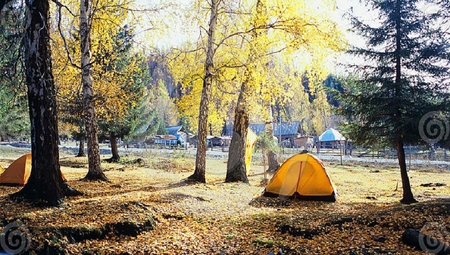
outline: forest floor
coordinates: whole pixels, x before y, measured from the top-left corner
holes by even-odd
[[[347,164],[342,166],[325,161],[327,170],[338,192],[337,202],[332,203],[261,197],[264,188],[261,164],[254,163],[250,177],[250,185],[241,183],[225,183],[226,160],[209,158],[207,162],[207,184],[195,184],[182,181],[193,172],[195,157],[180,152],[167,155],[148,151],[137,155],[123,155],[120,163],[102,163],[102,167],[111,182],[85,182],[79,180],[87,174],[87,158],[78,158],[68,155],[61,154],[61,169],[71,187],[84,192],[83,196],[67,198],[61,207],[36,207],[24,201],[14,201],[8,196],[21,188],[0,186],[0,228],[6,235],[0,235],[0,249],[21,250],[20,245],[4,247],[11,240],[6,237],[7,229],[16,227],[13,222],[19,222],[19,233],[27,237],[25,250],[30,254],[265,254],[389,254],[424,254],[421,250],[403,244],[401,237],[406,228],[414,228],[425,232],[448,244],[450,239],[450,171],[425,168],[409,170],[413,193],[419,202],[411,205],[400,205],[402,190],[399,170],[395,168]],[[0,151],[0,166],[5,168],[24,151]]]

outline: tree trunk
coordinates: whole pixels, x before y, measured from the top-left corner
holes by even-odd
[[[407,245],[414,247],[423,251],[429,254],[437,254],[439,255],[450,254],[450,247],[441,241],[436,239],[415,229],[409,228],[403,232],[402,237],[402,242]]]
[[[97,129],[98,129],[96,121],[94,101],[93,100],[94,95],[93,86],[93,82],[91,66],[90,37],[90,27],[91,27],[89,19],[91,11],[90,10],[90,0],[81,0],[80,13],[80,29],[81,47],[82,55],[81,59],[82,73],[83,99],[83,104],[85,116],[86,134],[87,138],[88,156],[89,169],[87,174],[84,179],[87,180],[102,180],[107,181],[107,179],[101,168],[99,144],[98,145]]]
[[[266,185],[268,181],[267,177],[266,164],[266,155],[267,155],[265,151],[265,149],[262,150],[263,167],[264,170],[263,171],[263,184]]]
[[[22,197],[43,202],[50,205],[59,205],[65,195],[77,195],[82,193],[76,192],[72,193],[73,190],[63,181],[60,169],[59,159],[58,136],[57,114],[56,91],[52,71],[51,59],[50,38],[49,31],[50,27],[49,20],[49,4],[48,0],[27,0],[26,4],[31,16],[31,20],[26,32],[25,45],[26,79],[28,90],[28,96],[30,120],[31,124],[31,141],[32,167],[31,174],[24,188],[12,196]]]
[[[208,129],[208,114],[211,95],[214,70],[214,47],[215,33],[218,11],[218,0],[211,0],[211,11],[208,34],[207,54],[205,64],[205,74],[203,83],[203,87],[199,113],[198,136],[197,152],[196,156],[195,171],[188,179],[204,183],[206,182],[205,173],[206,175],[206,156],[207,146],[206,141]]]
[[[79,146],[78,155],[77,153],[76,157],[85,157],[86,155],[84,150],[85,144],[85,138],[83,138],[79,140]]]
[[[396,69],[395,84],[395,97],[399,100],[395,101],[397,102],[395,115],[390,117],[394,119],[402,120],[402,113],[400,108],[402,104],[401,100],[402,96],[402,91],[401,68],[401,51],[402,47],[401,42],[401,6],[401,1],[397,0],[396,5],[396,13],[397,17],[396,24],[396,49],[395,56],[396,64],[395,71]],[[396,143],[398,159],[399,164],[401,173],[403,192],[403,197],[400,202],[406,204],[418,202],[414,198],[412,193],[408,175],[407,171],[405,155],[402,134],[399,134]]]
[[[266,171],[273,172],[274,172],[279,168],[280,164],[278,162],[277,155],[272,151],[268,150],[266,155],[268,160],[268,170]]]
[[[114,134],[110,134],[110,141],[112,157],[110,160],[112,162],[117,162],[120,160],[119,151],[118,153],[117,139],[115,135]]]
[[[409,204],[417,202],[414,198],[413,194],[412,193],[408,175],[407,171],[405,155],[403,144],[403,140],[400,136],[397,140],[397,150],[398,160],[400,168],[402,181],[403,193],[403,197],[400,202],[405,204]]]
[[[236,182],[241,181],[247,183],[249,182],[247,175],[245,160],[246,145],[249,123],[248,102],[250,95],[250,88],[248,83],[254,80],[253,77],[256,70],[256,58],[258,54],[254,48],[251,48],[246,61],[248,61],[244,75],[244,82],[242,83],[235,112],[235,115],[232,138],[229,150],[229,155],[227,165],[227,169],[226,182]],[[252,26],[256,28],[263,27],[266,21],[260,18],[265,11],[265,1],[261,0],[258,0],[256,4],[256,16],[253,17]],[[258,42],[258,37],[262,35],[262,33],[266,33],[266,31],[255,29],[252,33],[252,42]]]
[[[273,120],[272,107],[268,101],[266,106],[268,113],[268,117],[265,124],[265,132],[267,136],[267,137],[272,138],[273,136]],[[276,171],[278,169],[279,165],[277,158],[277,156],[273,151],[269,150],[267,150],[266,157],[267,155],[268,165],[268,170],[266,171],[272,172]],[[272,140],[273,139],[269,140],[272,141]]]
[[[247,135],[249,123],[249,119],[246,98],[246,93],[247,87],[245,83],[243,83],[240,92],[235,112],[235,115],[232,138],[229,150],[229,154],[227,164],[227,171],[226,178],[225,182],[236,182],[241,181],[247,183],[249,182],[246,171],[245,156]]]

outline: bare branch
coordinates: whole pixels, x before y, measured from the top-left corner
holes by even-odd
[[[76,17],[77,15],[74,14],[67,6],[62,4],[62,3],[57,0],[52,0],[52,2],[54,2],[59,8],[60,9],[63,8],[67,10],[72,16]],[[59,14],[61,14],[60,10],[59,10]]]
[[[62,15],[61,11],[63,7],[67,9],[73,16],[73,13],[65,6],[60,3],[56,0],[52,0],[57,4],[58,8],[58,30],[61,37],[63,41],[64,46],[67,56],[68,59],[72,66],[78,68],[78,69],[82,69],[82,67],[81,66],[76,64],[73,60],[68,47],[66,39],[62,31],[61,25]]]

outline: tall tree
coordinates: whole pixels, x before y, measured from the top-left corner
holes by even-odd
[[[280,95],[288,95],[283,103],[293,98],[297,98],[292,89],[301,86],[293,70],[298,68],[302,72],[306,70],[313,70],[314,76],[321,78],[325,60],[333,47],[337,49],[342,43],[339,30],[328,18],[330,13],[326,12],[318,12],[304,1],[300,0],[284,1],[270,1],[267,12],[260,16],[254,15],[257,0],[251,0],[242,2],[230,1],[222,2],[220,11],[218,15],[218,23],[214,51],[214,82],[221,85],[212,87],[211,95],[213,99],[207,113],[208,121],[214,133],[220,134],[224,124],[224,115],[233,115],[244,82],[248,91],[245,99],[248,117],[254,121],[260,121],[268,100],[272,105]],[[190,124],[194,131],[196,127],[195,122],[199,123],[200,100],[204,82],[204,61],[206,57],[204,52],[191,47],[187,42],[187,47],[173,53],[171,71],[175,79],[180,82],[181,86],[182,97],[177,102],[181,116],[185,122]],[[267,64],[273,60],[286,65],[277,65],[269,71]],[[243,159],[233,156],[232,160],[243,163]],[[286,66],[290,65],[291,69],[286,76]],[[259,34],[257,41],[252,38],[255,33]],[[305,59],[300,63],[296,60],[300,58]],[[333,9],[325,4],[325,9]],[[243,141],[245,137],[238,135]],[[254,25],[257,20],[259,25]]]
[[[59,87],[59,98],[67,103],[61,107],[65,121],[78,120],[80,115],[86,118],[86,111],[74,111],[72,105],[78,106],[82,101],[78,95],[83,93],[83,99],[85,90],[77,86],[70,85],[82,78],[80,71],[87,67],[91,69],[92,84],[93,92],[92,101],[95,106],[95,121],[98,125],[100,134],[111,141],[112,160],[119,160],[116,138],[121,138],[129,132],[133,121],[128,111],[139,103],[143,88],[137,89],[142,82],[138,74],[148,75],[137,62],[142,62],[142,56],[134,52],[133,44],[134,36],[132,25],[123,25],[123,18],[131,23],[128,18],[126,9],[130,6],[130,2],[120,0],[108,1],[101,0],[94,3],[94,7],[88,10],[89,32],[94,39],[89,42],[91,55],[89,64],[84,67],[73,63],[81,60],[81,56],[86,57],[81,53],[80,44],[80,37],[78,29],[81,20],[76,20],[74,13],[80,12],[74,2],[69,0],[66,6],[59,5],[57,10],[58,24],[58,36],[55,36],[55,42],[66,47],[57,47],[55,61],[58,73],[57,80]],[[78,127],[81,122],[77,123],[71,122]]]
[[[32,169],[30,177],[24,188],[14,195],[31,199],[37,201],[42,201],[51,205],[57,205],[61,203],[62,198],[66,195],[71,195],[80,194],[70,188],[63,180],[61,174],[59,160],[58,135],[56,93],[53,77],[51,59],[50,36],[49,4],[48,0],[39,0],[35,1],[26,1],[26,7],[30,12],[31,19],[26,30],[24,41],[26,70],[26,81],[28,89],[28,95],[29,111],[31,123],[31,140],[32,162]]]
[[[123,138],[132,132],[133,127],[137,125],[145,115],[137,116],[144,113],[140,105],[143,101],[144,91],[149,81],[149,75],[147,62],[145,57],[141,54],[133,54],[130,48],[122,52],[118,50],[116,55],[123,55],[113,63],[110,63],[109,67],[114,74],[112,75],[112,81],[120,84],[119,89],[112,86],[114,96],[104,98],[104,105],[100,111],[102,117],[99,121],[99,126],[103,133],[107,133],[111,146],[112,157],[109,161],[117,161],[121,158],[118,151],[117,138]],[[149,107],[147,104],[142,107]]]
[[[423,9],[422,1],[414,0],[388,0],[378,1],[367,1],[371,10],[375,10],[378,16],[378,21],[374,23],[369,23],[357,17],[352,18],[356,30],[366,41],[366,46],[354,49],[350,52],[367,60],[364,64],[356,67],[356,71],[359,75],[359,92],[344,94],[345,105],[343,109],[343,113],[354,120],[348,127],[351,136],[356,142],[367,144],[382,140],[386,141],[397,150],[397,156],[402,180],[403,194],[401,202],[407,204],[416,202],[412,192],[405,161],[404,144],[415,144],[424,142],[420,135],[421,130],[420,120],[427,112],[443,110],[448,97],[447,91],[450,63],[448,37],[442,30],[442,20],[439,16],[439,8]]]
[[[207,148],[206,139],[208,132],[208,120],[209,106],[211,98],[211,92],[213,84],[214,68],[215,37],[218,15],[219,5],[222,0],[211,0],[210,7],[210,13],[209,26],[207,34],[208,38],[206,49],[206,58],[204,67],[205,73],[203,79],[203,87],[199,111],[198,132],[198,141],[196,158],[195,169],[194,173],[188,179],[205,183],[206,181],[205,175],[206,171],[206,152]]]
[[[268,18],[266,14],[266,0],[257,0],[254,14],[252,18],[252,29],[250,43],[253,44],[248,53],[248,63],[245,67],[244,76],[245,77],[242,83],[235,111],[232,137],[227,164],[226,182],[233,182],[240,181],[248,183],[247,172],[245,161],[246,146],[249,121],[249,112],[251,93],[255,90],[251,88],[255,85],[255,73],[258,69],[257,62],[258,58],[258,54],[266,54],[263,48],[262,52],[258,52],[259,48],[261,42],[266,42],[260,37],[266,37],[267,30],[266,29]]]
[[[75,13],[77,13],[79,2],[69,1],[64,1],[52,6],[55,8],[53,11],[57,25],[53,28],[51,36],[52,38],[52,63],[53,71],[55,75],[54,79],[57,89],[58,111],[60,132],[65,132],[78,142],[79,149],[76,157],[82,157],[86,156],[85,149],[85,142],[86,138],[83,101],[83,94],[81,81],[81,68],[80,66],[81,58],[79,38],[79,31],[73,31],[79,27],[75,20]]]
[[[81,60],[82,76],[81,81],[83,89],[83,102],[86,131],[88,154],[89,169],[85,179],[90,180],[102,180],[106,181],[108,180],[101,167],[100,154],[98,139],[98,129],[95,111],[93,82],[92,73],[91,50],[91,25],[92,19],[91,4],[90,0],[80,0],[80,28],[81,50]]]
[[[250,109],[262,94],[263,107],[267,110],[267,105],[274,102],[270,95],[275,98],[288,93],[285,86],[280,86],[280,80],[276,81],[277,76],[269,73],[268,68],[270,64],[268,57],[276,58],[277,53],[282,53],[282,56],[290,58],[298,51],[311,58],[312,65],[303,67],[308,72],[308,78],[312,81],[319,81],[327,71],[324,65],[324,59],[342,46],[339,29],[336,29],[336,24],[327,17],[327,11],[331,8],[325,4],[333,4],[333,1],[323,1],[323,13],[317,13],[310,9],[305,1],[272,2],[264,0],[257,0],[249,28],[249,46],[247,58],[244,67],[243,80],[235,112],[233,132],[233,137],[230,146],[226,182],[239,181],[248,182],[246,174],[247,170],[245,164],[245,146],[248,129]],[[294,75],[288,79],[296,80]],[[300,11],[294,11],[297,7]],[[286,80],[286,85],[290,84]]]

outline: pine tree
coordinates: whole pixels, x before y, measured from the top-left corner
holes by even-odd
[[[24,3],[19,4],[7,1],[4,4],[12,5],[7,7],[1,12],[2,18],[2,26],[0,26],[0,81],[0,120],[0,141],[9,137],[14,138],[23,138],[29,136],[30,124],[28,116],[28,108],[26,94],[25,74],[23,50],[23,30],[26,26]],[[10,8],[10,7],[17,4],[17,8]]]
[[[109,61],[101,75],[107,76],[118,85],[111,97],[107,96],[103,99],[104,107],[99,110],[99,129],[107,136],[110,141],[112,157],[109,161],[116,162],[120,160],[117,142],[117,138],[123,138],[131,133],[133,129],[138,123],[141,117],[137,116],[142,109],[139,104],[144,102],[143,99],[144,93],[150,79],[147,61],[145,55],[138,53],[133,53],[132,41],[134,36],[133,30],[126,25],[117,35],[114,41],[113,46],[115,57]]]
[[[352,18],[355,30],[366,40],[366,46],[361,48],[356,47],[349,52],[365,59],[366,63],[355,66],[358,77],[358,93],[348,93],[343,98],[344,106],[341,113],[354,119],[347,127],[356,143],[369,144],[379,141],[385,141],[397,150],[397,155],[402,179],[403,193],[402,203],[411,203],[416,202],[411,190],[405,160],[404,144],[412,144],[424,142],[420,135],[420,120],[427,112],[442,110],[448,96],[445,92],[448,76],[449,59],[447,39],[440,23],[439,12],[430,12],[430,8],[424,9],[421,5],[422,1],[414,0],[370,0],[367,5],[378,14],[378,24],[365,22],[356,17]]]

